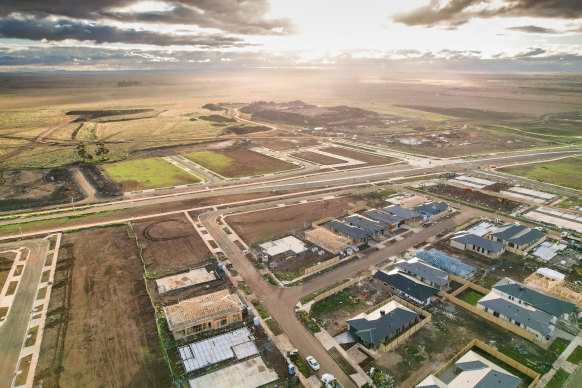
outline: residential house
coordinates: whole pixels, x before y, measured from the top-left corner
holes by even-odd
[[[448,273],[437,268],[415,257],[407,261],[401,261],[396,263],[395,266],[405,273],[432,287],[442,290],[448,289],[449,284]]]
[[[506,245],[506,250],[521,255],[525,253],[538,243],[539,243],[545,240],[545,234],[536,229],[529,228],[525,226],[517,224],[505,224],[495,231],[485,236],[493,241],[497,241]]]
[[[450,241],[450,245],[458,249],[471,251],[490,258],[499,258],[505,251],[505,245],[499,242],[488,239],[471,233],[461,232],[454,236]]]
[[[363,229],[353,226],[347,224],[336,220],[326,222],[325,226],[339,235],[347,237],[354,241],[358,243],[367,243],[369,239],[370,235],[368,232]]]
[[[404,222],[401,218],[394,215],[376,209],[372,209],[364,212],[362,214],[367,217],[373,220],[381,222],[389,226],[389,230],[394,230],[400,227]]]
[[[448,273],[462,278],[467,280],[473,277],[476,273],[476,268],[464,263],[457,259],[447,255],[445,253],[435,249],[431,249],[430,251],[420,250],[414,255],[424,261]]]
[[[368,314],[362,313],[347,321],[348,331],[357,338],[365,346],[369,348],[375,348],[382,344],[386,344],[409,328],[422,318],[419,315],[396,301],[391,301]]]
[[[449,205],[444,202],[427,202],[422,205],[414,207],[414,210],[424,216],[428,219],[446,211],[449,209]]]
[[[371,236],[378,237],[384,234],[388,228],[387,224],[369,219],[356,214],[356,215],[349,216],[344,218],[344,222],[348,224],[362,229],[368,232]]]
[[[439,290],[429,286],[404,273],[400,272],[399,269],[394,269],[389,272],[381,270],[376,271],[373,275],[373,278],[387,287],[390,291],[398,296],[404,297],[422,305],[429,305]]]
[[[169,328],[176,339],[183,338],[193,334],[215,329],[219,329],[237,322],[242,321],[242,315],[243,305],[237,294],[231,294],[228,290],[222,290],[220,291],[184,300],[176,304],[164,307]]]
[[[401,222],[405,222],[408,224],[414,225],[422,219],[422,215],[415,211],[403,208],[399,206],[394,205],[390,206],[381,209],[386,212],[394,215],[397,217],[401,218]]]

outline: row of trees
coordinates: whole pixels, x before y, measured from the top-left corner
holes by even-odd
[[[76,147],[77,153],[82,161],[90,161],[94,159],[94,155],[90,153],[86,144],[82,143]],[[94,151],[95,155],[100,159],[104,159],[109,152],[109,150],[104,142],[100,141],[96,143],[96,147],[97,147]]]

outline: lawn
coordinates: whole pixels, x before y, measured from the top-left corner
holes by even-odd
[[[554,340],[552,344],[550,345],[549,350],[557,354],[555,355],[560,355],[567,347],[570,342],[570,341],[567,340],[559,337]]]
[[[577,365],[581,363],[579,362],[582,362],[582,346],[577,346],[567,359],[567,361]]]
[[[466,302],[474,306],[476,306],[478,301],[483,298],[483,295],[472,290],[469,291],[469,292],[464,295],[461,299]]]
[[[122,191],[141,190],[179,185],[190,184],[200,182],[200,179],[189,173],[176,167],[162,158],[149,158],[119,162],[112,164],[106,164],[102,166],[108,175],[115,181],[122,186]]]
[[[567,158],[552,162],[547,162],[524,165],[503,168],[499,171],[540,181],[569,187],[582,190],[582,181],[580,178],[579,172],[582,167],[582,158],[573,157]]]
[[[355,305],[363,303],[360,299],[352,296],[349,288],[346,288],[321,300],[314,303],[310,310],[310,316],[321,324],[324,317],[340,309],[345,312],[349,313],[355,311]]]
[[[582,207],[582,196],[577,196],[575,197],[569,197],[560,202],[556,205],[557,207],[569,209],[575,207]]]
[[[554,375],[551,380],[547,383],[546,388],[558,388],[562,387],[570,375],[568,372],[563,369],[559,369]]]

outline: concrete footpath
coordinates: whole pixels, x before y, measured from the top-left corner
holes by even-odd
[[[567,361],[568,358],[577,346],[582,346],[582,332],[580,332],[572,341],[553,364],[551,370],[542,377],[536,386],[536,388],[544,388],[554,375],[558,369],[563,369],[572,375],[567,385],[566,386],[579,387],[582,383],[580,379],[582,376],[582,368],[578,365],[573,364]]]

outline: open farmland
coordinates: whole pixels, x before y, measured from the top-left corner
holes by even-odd
[[[226,218],[227,222],[233,229],[248,245],[252,245],[284,236],[310,227],[311,223],[326,217],[338,217],[344,214],[350,209],[359,206],[364,205],[365,202],[352,197],[342,197],[334,199],[324,200],[304,204],[290,205],[283,207],[259,211],[233,215]]]
[[[52,388],[76,386],[91,387],[114,386],[129,386],[168,387],[171,382],[168,368],[162,355],[156,328],[154,312],[145,289],[143,270],[135,240],[129,237],[127,226],[90,229],[64,234],[57,264],[57,270],[48,310],[47,323],[41,346],[40,356],[35,377],[35,385]]]
[[[354,150],[342,147],[330,147],[321,149],[321,151],[361,161],[371,166],[374,165],[390,164],[398,161],[397,159],[389,157],[385,157],[380,155],[375,155]]]
[[[133,227],[142,250],[142,255],[148,272],[175,269],[187,269],[206,260],[210,254],[201,237],[184,214],[176,214],[134,222]]]
[[[335,158],[322,154],[316,152],[306,151],[304,152],[300,152],[291,154],[291,156],[311,162],[324,165],[329,165],[340,164],[345,163],[345,160]]]
[[[219,151],[200,151],[183,154],[184,157],[225,177],[232,178],[265,174],[281,171],[296,169],[297,165],[242,148],[231,148]]]
[[[513,175],[523,176],[527,178],[549,183],[574,188],[572,189],[582,190],[582,179],[580,179],[580,171],[582,168],[582,157],[571,157],[550,162],[536,163],[524,165],[512,166],[500,168],[499,171]]]
[[[147,159],[142,159],[125,161],[112,164],[105,164],[103,167],[107,174],[120,185],[122,191],[142,190],[147,189],[189,184],[200,182],[199,178],[183,170],[160,158],[151,158]]]

